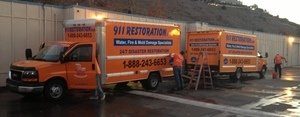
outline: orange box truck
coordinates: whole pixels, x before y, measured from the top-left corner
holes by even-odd
[[[259,73],[261,78],[264,77],[267,68],[266,66],[266,62],[261,55],[257,51],[257,40],[255,35],[251,35],[232,32],[216,30],[209,31],[189,32],[187,35],[187,61],[188,67],[195,63],[198,59],[201,52],[205,52],[207,56],[207,61],[211,68],[214,74],[218,74],[229,75],[232,77],[230,78],[239,79],[243,73]],[[266,55],[267,57],[267,52]]]
[[[9,77],[7,80],[7,87],[13,91],[23,94],[34,93],[42,93],[49,99],[58,100],[63,98],[69,89],[78,89],[91,90],[96,88],[96,69],[101,68],[101,78],[102,84],[111,84],[122,83],[130,81],[140,81],[145,89],[155,89],[158,85],[162,77],[173,76],[172,68],[169,64],[169,53],[179,53],[180,45],[180,31],[178,25],[170,24],[159,24],[140,22],[136,22],[113,20],[106,19],[101,21],[93,19],[87,19],[85,20],[69,20],[64,22],[64,41],[58,42],[45,47],[39,51],[36,55],[27,60],[16,62],[12,64],[9,73]]]

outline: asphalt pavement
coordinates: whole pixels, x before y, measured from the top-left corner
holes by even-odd
[[[41,116],[50,117],[83,117],[81,116],[93,117],[155,117],[159,116],[164,117],[198,117],[202,116],[211,117],[219,117],[252,116],[267,115],[282,116],[300,116],[300,67],[292,67],[290,68],[284,68],[282,79],[271,79],[271,72],[268,72],[265,79],[259,79],[257,75],[253,74],[247,76],[243,76],[243,82],[239,84],[237,83],[233,83],[229,80],[225,78],[216,81],[214,89],[205,89],[201,88],[197,91],[190,89],[185,89],[181,91],[175,91],[171,90],[175,83],[172,79],[163,80],[158,89],[154,91],[145,91],[141,88],[140,84],[132,83],[126,88],[122,90],[108,89],[106,99],[103,101],[91,100],[88,98],[94,93],[85,91],[83,92],[73,92],[62,102],[56,103],[45,100],[42,96],[36,97],[24,97],[18,94],[13,93],[5,89],[4,87],[0,88],[0,117],[37,117]],[[133,92],[142,92],[140,93],[131,93]]]

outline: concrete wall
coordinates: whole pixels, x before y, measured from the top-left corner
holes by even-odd
[[[187,31],[196,31],[215,30],[225,30],[242,33],[248,34],[252,34],[257,36],[258,47],[258,51],[260,51],[263,55],[267,52],[269,55],[268,59],[267,57],[268,67],[270,68],[274,67],[274,65],[273,60],[276,53],[278,52],[282,55],[287,58],[288,63],[284,63],[283,66],[293,66],[300,65],[300,61],[299,63],[300,57],[300,38],[294,37],[293,36],[294,40],[293,42],[289,42],[289,37],[287,36],[274,34],[259,32],[246,30],[233,28],[224,27],[220,26],[210,25],[206,23],[198,22],[194,22],[196,23],[190,23],[189,22]]]
[[[1,25],[0,32],[0,55],[1,53],[0,60],[0,73],[6,73],[8,70],[10,64],[15,61],[22,60],[25,58],[24,52],[26,48],[32,48],[34,54],[36,53],[40,44],[45,41],[53,41],[57,40],[62,39],[63,31],[63,27],[62,22],[64,19],[64,11],[62,8],[51,6],[46,6],[44,7],[40,4],[36,4],[24,2],[12,1],[0,1],[0,27]],[[43,17],[45,13],[45,18]]]

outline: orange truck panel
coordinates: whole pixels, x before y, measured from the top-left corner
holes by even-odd
[[[244,72],[251,72],[258,71],[257,66],[257,58],[258,60],[257,53],[257,49],[256,36],[252,35],[247,35],[229,32],[228,33],[224,33],[221,38],[221,44],[220,51],[221,49],[220,64],[220,71],[227,72],[231,72],[236,70],[236,67],[240,67],[242,68]]]
[[[199,56],[200,52],[206,52],[208,56],[206,56],[210,59],[208,59],[208,63],[211,65],[218,65],[219,59],[220,43],[219,32],[208,32],[204,33],[198,32],[190,32],[192,33],[188,33],[187,40],[187,63],[190,64],[196,62]]]
[[[72,20],[71,23],[67,23],[65,30],[65,37],[66,41],[73,42],[98,42],[98,47],[104,50],[102,53],[98,50],[98,55],[95,55],[95,58],[105,58],[103,59],[98,59],[100,64],[104,65],[101,69],[102,74],[102,79],[105,84],[109,84],[114,83],[147,79],[150,72],[154,71],[158,71],[162,77],[168,76],[172,75],[172,70],[169,64],[169,53],[179,53],[180,43],[180,35],[174,35],[174,31],[179,31],[179,27],[174,25],[169,25],[161,24],[163,25],[138,22],[132,22],[109,20],[104,21],[88,20]]]
[[[266,64],[258,61],[257,52],[257,47],[256,36],[225,31],[221,31],[215,30],[217,31],[207,31],[193,32],[189,32],[187,38],[187,64],[191,64],[195,63],[201,52],[206,52],[208,56],[208,64],[218,67],[218,73],[232,73],[236,71],[237,67],[242,68],[243,72],[255,72],[260,71],[262,64]]]
[[[122,81],[129,81],[142,79],[146,79],[151,71],[161,71],[161,76],[168,76],[172,75],[172,71],[166,72],[162,72],[171,67],[169,64],[169,53],[179,53],[180,43],[180,35],[172,35],[172,30],[178,30],[179,32],[179,27],[175,26],[165,25],[160,25],[148,24],[136,23],[120,22],[108,21],[105,23],[106,27],[106,63],[107,83],[113,83]]]

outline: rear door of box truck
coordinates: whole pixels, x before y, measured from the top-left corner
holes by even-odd
[[[200,57],[199,61],[202,61],[200,56],[198,55],[202,52],[206,52],[208,56],[208,64],[212,66],[218,66],[219,64],[219,58],[220,38],[219,31],[202,31],[200,32],[189,32],[187,38],[187,46],[186,44],[187,50],[187,55],[186,60],[187,58],[187,64],[193,64],[198,61],[196,60]]]

